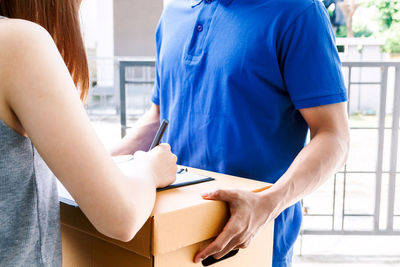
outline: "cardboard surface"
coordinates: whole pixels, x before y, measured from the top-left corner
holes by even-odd
[[[248,248],[239,250],[239,251],[235,256],[216,263],[210,266],[213,267],[267,267],[272,265],[272,256],[273,224],[268,224],[262,228]],[[162,254],[154,257],[154,266],[161,267],[170,267],[174,266],[185,267],[197,267],[204,266],[200,263],[194,263],[193,260],[194,255],[202,248],[209,244],[213,239],[194,244],[166,254]]]
[[[226,204],[222,202],[204,200],[201,196],[202,193],[217,189],[238,189],[251,191],[266,186],[266,183],[252,180],[195,169],[189,169],[189,170],[203,175],[215,178],[216,180],[194,186],[179,188],[169,191],[157,193],[157,202],[153,211],[154,229],[152,248],[151,254],[156,255],[166,253],[197,242],[203,241],[216,236],[221,230],[228,218],[228,213]]]
[[[152,266],[153,260],[152,258],[144,257],[140,255],[124,249],[117,245],[94,237],[78,230],[69,227],[63,224],[61,228],[62,232],[63,267],[68,267],[111,267],[109,266],[116,267],[141,267]]]
[[[78,207],[70,206],[64,203],[60,203],[60,217],[62,226],[66,226],[71,229],[75,230],[108,242],[116,245],[127,250],[134,252],[145,257],[150,258],[151,256],[150,251],[151,242],[152,223],[151,225],[152,220],[150,219],[146,222],[142,228],[130,242],[122,242],[108,237],[103,235],[96,230]]]
[[[253,191],[266,187],[266,183],[242,178],[189,168],[189,171],[215,178],[217,180],[204,183],[158,192],[155,207],[150,218],[132,241],[125,243],[107,237],[97,232],[84,215],[78,208],[61,203],[61,217],[63,236],[63,266],[102,266],[98,260],[102,258],[101,263],[112,262],[114,267],[123,262],[122,266],[204,266],[200,263],[193,264],[193,257],[200,247],[210,242],[221,230],[228,218],[229,214],[226,204],[222,202],[205,200],[201,198],[201,193],[219,189],[237,189]],[[249,266],[270,266],[272,261],[273,221],[263,228],[249,247],[244,250],[240,250],[236,256],[217,263],[211,266],[244,266],[244,262]]]

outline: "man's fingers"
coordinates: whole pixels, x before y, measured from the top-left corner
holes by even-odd
[[[215,259],[219,259],[223,257],[238,246],[239,245],[240,245],[236,237],[235,239],[232,239],[228,245],[221,251],[215,254],[213,254],[213,256]]]
[[[230,219],[227,224],[225,226],[223,230],[216,239],[205,248],[200,251],[195,255],[194,262],[197,263],[208,257],[217,253],[223,250],[230,242],[234,236],[233,234],[232,236],[232,228],[233,230],[232,224]]]
[[[233,239],[230,242],[222,251],[215,254],[214,253],[214,258],[217,259],[219,259],[223,257],[231,251],[233,250],[240,249],[244,249],[248,247],[251,243],[253,239],[253,235],[246,235],[243,233],[239,235],[238,235]]]
[[[214,191],[202,194],[202,197],[207,200],[218,200],[227,202],[231,202],[238,199],[238,192],[237,192],[233,190],[218,190]]]
[[[245,242],[241,244],[236,246],[235,249],[245,249],[250,245],[251,241],[251,239],[250,239]]]

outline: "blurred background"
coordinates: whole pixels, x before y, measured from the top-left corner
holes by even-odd
[[[400,0],[322,0],[329,13],[330,19],[337,38],[337,46],[343,65],[343,72],[350,99],[348,106],[351,131],[351,148],[347,165],[315,193],[303,200],[304,210],[304,220],[301,234],[295,245],[295,257],[293,266],[400,266],[400,187],[399,126],[400,104]],[[155,46],[154,35],[158,20],[164,7],[170,1],[154,0],[149,1],[135,0],[82,0],[81,21],[89,59],[91,89],[86,108],[95,129],[106,146],[111,147],[148,108],[155,74],[154,69]]]

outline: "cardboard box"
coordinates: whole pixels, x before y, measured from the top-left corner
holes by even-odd
[[[221,231],[229,216],[229,212],[225,203],[217,201],[206,201],[201,198],[201,193],[220,188],[225,189],[258,190],[269,184],[261,182],[189,168],[189,171],[215,178],[215,181],[158,192],[155,208],[150,218],[130,242],[124,243],[107,237],[96,231],[82,212],[78,208],[61,203],[61,211],[63,262],[63,267],[78,266],[123,266],[146,267],[178,267],[205,266],[201,263],[194,264],[193,259],[197,251],[211,242]],[[264,267],[272,265],[273,230],[273,221],[262,228],[247,249],[242,249],[234,256],[210,265],[214,267],[230,267],[241,266],[256,267],[260,266]]]

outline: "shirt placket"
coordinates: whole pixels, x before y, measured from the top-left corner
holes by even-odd
[[[191,40],[187,49],[186,57],[186,61],[194,61],[199,58],[203,54],[206,44],[206,39],[209,33],[210,27],[212,20],[213,16],[214,16],[218,5],[217,0],[203,0],[202,2],[192,7],[193,8],[201,8],[195,23],[193,31]]]

